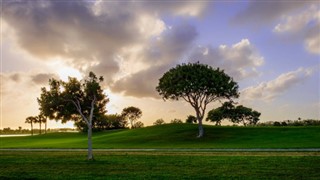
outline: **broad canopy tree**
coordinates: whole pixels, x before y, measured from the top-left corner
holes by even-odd
[[[97,77],[94,73],[90,72],[88,77],[81,81],[80,81],[75,78],[69,77],[69,80],[67,82],[61,81],[54,79],[49,80],[50,89],[42,88],[41,91],[41,95],[38,99],[39,104],[41,113],[45,116],[51,119],[60,120],[64,123],[71,120],[76,121],[83,121],[87,125],[88,139],[88,160],[93,160],[92,145],[92,123],[93,119],[105,114],[106,112],[105,106],[110,101],[103,92],[100,84],[103,80],[103,77]]]
[[[222,106],[212,110],[208,112],[207,119],[206,118],[207,121],[216,122],[216,125],[220,125],[222,120],[227,119],[234,123],[243,123],[244,126],[251,125],[256,125],[259,120],[261,113],[258,112],[247,107],[241,105],[237,106],[235,106],[230,102],[225,102]]]
[[[138,119],[142,116],[142,112],[139,108],[131,106],[130,107],[124,108],[121,114],[122,115],[124,119],[126,119],[130,122],[131,128],[131,129],[135,128],[135,121]]]
[[[222,70],[218,68],[213,68],[210,66],[198,63],[191,63],[187,64],[178,65],[167,72],[159,79],[159,83],[156,89],[163,98],[165,100],[171,99],[172,100],[176,100],[183,99],[189,103],[195,110],[198,123],[199,133],[198,137],[202,137],[204,133],[202,122],[208,104],[212,102],[219,101],[226,99],[232,102],[232,98],[237,98],[239,95],[238,90],[238,86],[236,82]]]

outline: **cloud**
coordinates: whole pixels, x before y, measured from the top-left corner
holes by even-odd
[[[255,86],[251,86],[242,90],[240,94],[241,99],[245,101],[253,101],[260,100],[265,101],[267,102],[272,101],[287,91],[291,88],[305,81],[314,71],[314,69],[300,68],[298,70],[294,71],[292,71],[282,74],[275,79],[267,82],[263,82]]]
[[[45,61],[55,58],[61,58],[73,67],[83,71],[91,70],[100,75],[104,75],[107,83],[112,82],[121,71],[119,56],[121,57],[124,49],[129,49],[136,46],[141,46],[146,47],[155,38],[165,31],[166,27],[165,23],[161,20],[160,16],[169,13],[173,15],[186,16],[199,16],[205,11],[207,2],[203,2],[195,3],[190,1],[182,2],[171,2],[161,3],[153,1],[139,2],[117,1],[97,1],[93,2],[85,1],[49,1],[40,0],[36,1],[3,1],[3,19],[14,30],[16,38],[20,47],[36,57]],[[173,35],[173,38],[180,38]]]
[[[312,1],[298,1],[292,2],[285,0],[279,0],[277,1],[250,1],[247,7],[233,18],[232,22],[236,24],[252,24],[256,26],[258,25],[262,25],[274,23],[275,20],[278,20],[278,18],[283,16],[287,14],[302,8],[310,4],[312,4]]]
[[[35,84],[42,85],[47,85],[49,80],[50,79],[52,78],[59,79],[57,75],[56,74],[38,73],[40,74],[32,75],[31,76],[32,83],[33,81]]]
[[[292,37],[301,37],[305,47],[308,52],[314,54],[320,54],[320,8],[319,4],[312,1],[299,1],[291,2],[284,0],[277,1],[251,1],[245,9],[234,17],[232,21],[233,23],[242,25],[247,24],[256,26],[269,25],[273,26],[273,32],[277,34],[286,35]]]
[[[180,59],[184,54],[187,51],[192,47],[193,43],[197,36],[197,33],[195,27],[188,24],[181,24],[168,29],[164,32],[155,40],[150,42],[150,44],[146,45],[146,50],[142,48],[136,52],[138,54],[138,61],[143,62],[145,68],[141,70],[123,77],[114,83],[111,88],[113,92],[121,92],[128,96],[143,97],[149,97],[160,98],[155,89],[156,85],[157,87],[158,80],[164,73],[172,67],[179,63]],[[125,58],[130,60],[130,58],[137,58],[136,56],[125,55],[124,59]],[[134,59],[130,61],[134,64]]]
[[[189,62],[196,62],[198,61],[215,67],[219,67],[225,69],[227,73],[236,79],[239,80],[255,76],[259,74],[255,69],[264,63],[264,59],[258,52],[248,39],[244,39],[230,46],[222,45],[216,48],[208,47],[196,47],[195,49],[193,43],[197,35],[195,27],[185,24],[167,30],[167,31],[162,34],[157,41],[153,43],[147,51],[141,51],[139,57],[141,62],[145,62],[145,68],[134,73],[127,75],[115,82],[111,88],[113,92],[122,92],[125,96],[146,97],[160,98],[155,89],[159,80],[166,71],[183,61],[182,59],[188,58]]]
[[[302,10],[297,13],[283,16],[282,18],[282,22],[278,23],[274,28],[273,30],[275,33],[282,34],[288,33],[292,35],[294,35],[303,34],[305,47],[307,51],[313,54],[320,54],[320,6],[313,4],[307,8]]]
[[[241,41],[230,46],[225,45],[221,45],[215,48],[210,46],[204,47],[198,47],[193,50],[190,55],[189,58],[191,62],[196,62],[198,61],[210,65],[214,67],[218,67],[224,69],[226,73],[233,77],[237,80],[241,80],[247,78],[259,75],[259,74],[256,70],[256,68],[264,64],[264,59],[259,53],[256,48],[252,45],[248,39],[242,39]]]

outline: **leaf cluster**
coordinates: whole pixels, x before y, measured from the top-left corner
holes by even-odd
[[[237,106],[234,106],[232,102],[224,102],[222,106],[212,110],[208,112],[207,119],[206,118],[207,121],[216,122],[216,125],[219,125],[223,119],[227,119],[234,123],[243,123],[243,125],[256,125],[259,120],[261,113],[258,112],[247,107],[241,105]]]
[[[100,84],[103,80],[102,76],[98,78],[94,73],[90,72],[88,77],[81,81],[75,78],[69,77],[68,81],[57,80],[53,78],[49,80],[49,89],[45,88],[46,87],[41,88],[41,96],[37,99],[40,107],[40,112],[51,119],[60,120],[64,123],[70,120],[75,120],[79,117],[79,113],[77,108],[79,108],[84,116],[88,117],[90,113],[91,107],[91,103],[95,98],[94,111],[94,119],[106,113],[105,105],[110,101],[103,92]]]
[[[178,65],[176,67],[171,69],[162,76],[159,80],[159,85],[155,88],[159,93],[165,100],[167,99],[178,100],[179,98],[188,97],[202,96],[211,97],[208,99],[210,102],[219,98],[226,98],[228,99],[239,96],[238,91],[238,87],[237,83],[233,81],[233,79],[221,70],[219,68],[215,69],[210,66],[204,64],[196,63],[190,63],[186,64]]]

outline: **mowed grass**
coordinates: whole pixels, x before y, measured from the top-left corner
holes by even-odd
[[[320,179],[320,158],[319,153],[299,153],[295,155],[294,153],[242,153],[166,153],[154,152],[150,153],[116,152],[95,152],[96,161],[86,161],[86,152],[1,152],[0,160],[1,164],[0,169],[0,179]]]
[[[148,127],[139,129],[129,130],[118,130],[93,133],[93,147],[97,149],[100,148],[173,148],[320,148],[320,127],[227,127],[205,126],[205,137],[201,138],[196,137],[198,132],[197,125],[191,124],[168,124],[164,125]],[[22,137],[10,137],[0,138],[0,148],[87,148],[87,137],[86,133],[48,133],[50,134]]]

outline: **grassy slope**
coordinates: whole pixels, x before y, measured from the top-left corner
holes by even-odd
[[[320,167],[319,169],[320,155],[308,156],[303,155],[299,156],[292,156],[281,153],[275,156],[248,156],[215,154],[217,153],[203,155],[199,154],[172,154],[144,153],[142,154],[95,152],[96,161],[89,162],[85,160],[86,152],[1,152],[0,160],[1,164],[0,169],[0,179],[320,179]]]
[[[115,131],[94,133],[93,138],[93,147],[96,148],[320,148],[320,127],[223,127],[205,126],[206,137],[200,139],[196,138],[197,130],[197,125],[183,124],[169,124],[165,125],[149,127],[140,129]],[[86,134],[78,133],[53,133],[51,134],[29,137],[8,137],[0,139],[0,148],[87,148],[87,143]]]

